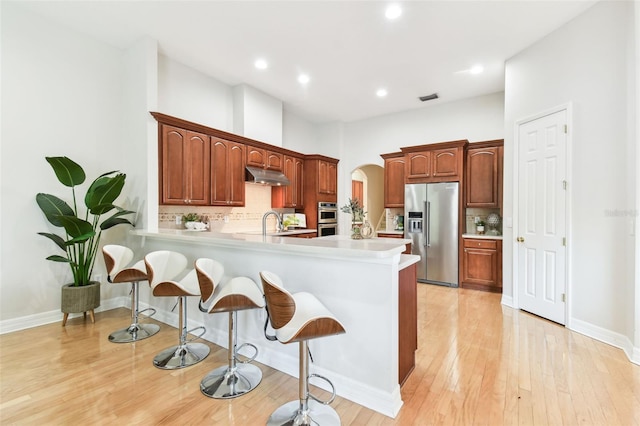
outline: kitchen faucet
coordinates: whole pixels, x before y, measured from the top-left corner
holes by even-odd
[[[283,226],[281,217],[279,213],[273,210],[267,212],[263,215],[262,222],[262,235],[266,237],[266,220],[268,216],[272,214],[276,216],[277,222],[277,231],[280,232],[283,230]]]

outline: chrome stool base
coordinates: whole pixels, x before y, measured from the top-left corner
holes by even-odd
[[[207,345],[200,343],[189,343],[183,345],[175,346],[165,349],[154,358],[153,363],[157,368],[166,369],[179,369],[193,365],[201,361],[207,357],[211,349]]]
[[[230,399],[244,394],[256,388],[261,381],[262,377],[262,372],[257,366],[249,364],[239,364],[233,371],[227,366],[222,366],[213,370],[201,381],[200,388],[203,394],[209,397],[219,399]]]
[[[274,411],[268,420],[267,426],[312,426],[319,425],[326,426],[341,425],[340,417],[334,409],[330,406],[318,403],[312,400],[308,401],[308,409],[304,411],[299,400],[295,400],[281,406]]]
[[[131,324],[129,327],[115,331],[109,335],[109,341],[116,343],[129,343],[144,339],[152,336],[158,332],[160,328],[159,325],[153,324],[141,324]]]

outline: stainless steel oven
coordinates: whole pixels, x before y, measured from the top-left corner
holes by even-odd
[[[337,223],[330,224],[326,223],[324,224],[318,224],[317,227],[317,231],[318,237],[322,237],[326,236],[337,235]]]
[[[338,209],[336,203],[326,202],[318,202],[318,220],[317,227],[318,237],[337,235],[338,217]]]
[[[338,219],[338,211],[336,203],[324,202],[320,202],[318,205],[318,224],[330,224],[337,223]]]

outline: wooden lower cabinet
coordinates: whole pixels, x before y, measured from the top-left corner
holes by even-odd
[[[463,243],[462,274],[461,287],[502,293],[502,241],[494,239],[480,239],[464,238]]]
[[[416,263],[399,271],[399,289],[398,336],[399,345],[398,366],[398,382],[401,386],[406,380],[415,367],[415,352],[418,346],[417,339],[417,274]]]

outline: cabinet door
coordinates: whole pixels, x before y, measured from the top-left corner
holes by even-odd
[[[253,147],[254,146],[246,146],[246,166],[252,166],[261,168],[265,168],[267,161],[267,154],[265,149]]]
[[[210,155],[210,138],[206,135],[166,125],[162,125],[162,188],[161,199],[163,204],[200,205],[207,205],[209,201]]]
[[[319,172],[318,181],[318,192],[321,194],[336,195],[337,189],[337,165],[333,163],[326,161],[320,160],[318,166],[318,174]]]
[[[499,177],[499,159],[500,147],[489,147],[485,148],[471,149],[467,150],[466,175],[465,179],[466,183],[465,199],[467,207],[476,207],[497,208],[501,205],[499,199],[501,182]]]
[[[431,151],[426,151],[424,152],[416,152],[407,154],[405,158],[406,163],[405,166],[405,176],[408,181],[414,180],[415,181],[419,181],[427,179],[431,177]]]
[[[458,167],[459,161],[459,154],[460,150],[457,148],[452,148],[448,149],[434,150],[432,153],[432,165],[433,163],[432,174],[433,177],[457,177],[460,171]]]
[[[304,163],[302,159],[285,155],[283,172],[290,181],[290,186],[276,187],[272,188],[272,207],[277,208],[295,208],[299,209],[303,207],[303,195],[304,183],[303,178],[304,168]]]
[[[283,172],[284,168],[284,163],[283,154],[276,152],[251,146],[246,146],[246,166],[252,166],[264,169]]]
[[[212,138],[212,152],[211,156],[212,160],[211,189],[211,205],[238,206],[244,205],[244,162],[245,156],[244,149],[244,145],[237,143],[217,138]]]
[[[266,160],[265,169],[270,170],[276,171],[283,172],[284,168],[284,158],[283,154],[270,151],[266,151]]]
[[[236,206],[245,206],[245,146],[239,143],[229,142],[228,150],[229,154],[229,165],[228,188],[229,190],[227,199],[229,205]]]
[[[483,240],[465,239],[463,253],[463,275],[462,279],[463,283],[478,288],[493,291],[501,291],[502,286],[499,268],[501,264],[500,259],[499,245],[497,241],[491,240]]]
[[[385,159],[384,172],[384,204],[385,208],[393,208],[404,207],[405,185],[405,162],[404,157]]]
[[[304,163],[303,159],[299,158],[294,158],[294,167],[293,182],[295,182],[295,185],[293,189],[293,207],[299,209],[304,207]]]

